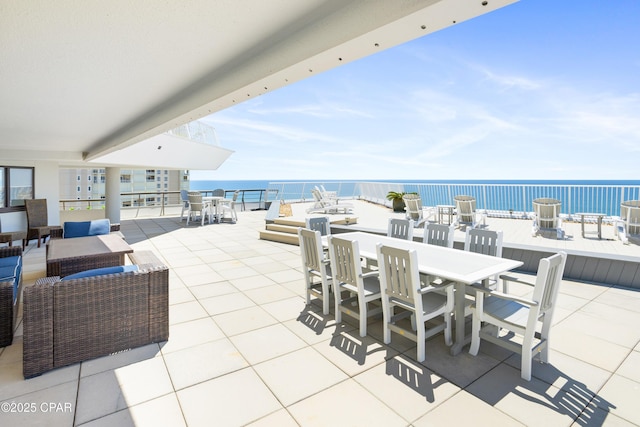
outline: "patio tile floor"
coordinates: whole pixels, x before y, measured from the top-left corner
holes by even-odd
[[[425,363],[415,362],[415,343],[393,334],[390,345],[383,345],[380,319],[369,322],[367,338],[360,338],[351,318],[337,325],[332,314],[323,317],[319,303],[305,304],[299,247],[260,240],[257,232],[264,228],[264,212],[239,212],[238,224],[185,225],[176,217],[123,220],[121,229],[135,250],[153,250],[170,268],[170,340],[58,369],[29,380],[22,378],[22,330],[20,326],[12,345],[0,350],[0,402],[36,403],[35,413],[0,412],[0,425],[93,426],[344,426],[419,426],[438,425],[547,426],[640,425],[640,327],[640,291],[563,280],[552,336],[551,365],[534,364],[532,382],[520,380],[518,356],[484,342],[477,358],[464,352],[452,358],[440,334],[427,342]],[[31,244],[24,255],[26,286],[45,274],[44,250]],[[513,289],[524,296],[529,290]]]

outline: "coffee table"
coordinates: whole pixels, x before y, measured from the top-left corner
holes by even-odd
[[[81,237],[64,239],[53,239],[48,242],[46,258],[47,276],[58,276],[62,277],[86,270],[105,267],[124,265],[124,255],[134,251],[120,235],[114,234],[105,235]]]

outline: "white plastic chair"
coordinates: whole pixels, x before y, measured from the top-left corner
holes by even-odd
[[[483,226],[486,226],[486,212],[478,212],[476,208],[476,201],[475,197],[466,195],[458,195],[454,197],[454,201],[456,210],[456,218],[454,222],[455,226],[458,226],[463,223],[470,224],[472,229],[478,225],[480,219],[482,219]]]
[[[390,237],[397,238],[410,241],[413,240],[414,224],[413,220],[397,218],[390,218],[388,222],[388,227],[387,236]]]
[[[540,230],[543,229],[552,230],[556,232],[556,237],[559,239],[563,239],[565,234],[562,225],[562,220],[560,216],[561,204],[560,200],[549,198],[539,198],[532,201],[534,212],[534,220],[532,228],[532,236],[536,237]]]
[[[315,231],[319,231],[322,236],[331,235],[330,220],[328,217],[309,217],[305,219],[306,227],[307,228]]]
[[[181,222],[184,218],[184,214],[185,210],[188,211],[189,207],[189,194],[187,190],[184,189],[180,191],[181,199],[181,215],[180,213]]]
[[[422,227],[427,220],[431,217],[436,213],[431,209],[427,209],[424,207],[422,205],[421,197],[416,194],[405,194],[403,197],[407,219],[410,219],[414,221],[414,226],[418,228]]]
[[[531,381],[532,361],[535,355],[539,354],[540,360],[547,364],[549,360],[549,339],[555,305],[567,257],[565,251],[540,260],[535,285],[507,276],[502,276],[503,279],[528,285],[533,287],[533,294],[531,298],[526,298],[495,291],[486,288],[476,287],[476,302],[471,308],[473,312],[472,331],[472,340],[469,352],[473,355],[477,355],[481,339],[488,341],[512,351],[521,354],[521,377],[527,381]],[[499,334],[500,329],[505,329],[512,332],[520,337],[521,341],[510,340],[511,334]],[[492,296],[485,300],[485,295]]]
[[[493,256],[501,258],[502,257],[503,235],[503,231],[495,231],[479,229],[466,229],[464,250],[466,251]],[[498,277],[494,277],[496,278],[490,283],[490,287],[495,288],[497,285]],[[507,289],[502,288],[505,293]]]
[[[299,242],[302,259],[302,263],[305,279],[306,304],[309,305],[313,296],[322,300],[323,314],[325,315],[329,314],[330,306],[330,289],[331,273],[329,265],[329,260],[325,257],[322,245],[320,232],[307,229],[299,228],[298,231]]]
[[[640,234],[640,200],[622,201],[620,208],[620,212],[621,214],[619,219],[615,221],[614,228],[615,235],[625,244],[629,244],[629,235],[635,235]]]
[[[361,337],[365,337],[367,332],[367,318],[381,312],[382,307],[369,308],[369,303],[381,300],[380,285],[377,271],[363,273],[360,258],[358,242],[344,239],[329,235],[329,245],[331,269],[333,277],[333,287],[335,299],[335,315],[337,323],[341,323],[343,313],[359,320],[359,332]],[[356,313],[353,303],[357,303],[358,309]],[[344,298],[342,293],[348,293],[349,297]]]
[[[218,206],[221,210],[220,215],[220,222],[227,218],[227,213],[233,223],[237,222],[237,215],[235,207],[239,192],[237,189],[233,194],[233,195],[231,200],[227,199],[223,199],[218,201]]]
[[[377,253],[382,296],[384,343],[388,345],[391,341],[391,330],[416,342],[417,346],[417,361],[422,363],[425,359],[425,344],[427,339],[436,334],[443,331],[446,345],[452,345],[451,330],[451,320],[454,303],[453,290],[453,284],[421,287],[419,276],[417,257],[415,250],[404,250],[378,244]],[[427,321],[443,316],[443,323],[427,328]],[[404,327],[398,322],[411,316],[411,329]],[[399,313],[394,312],[396,307],[403,309]]]
[[[425,227],[423,235],[423,242],[429,244],[451,248],[453,247],[454,229],[454,224],[449,225],[429,223]]]

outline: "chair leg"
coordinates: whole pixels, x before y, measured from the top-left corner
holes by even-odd
[[[417,361],[422,363],[425,359],[425,349],[426,345],[425,330],[425,325],[424,321],[421,321],[421,324],[417,331]]]
[[[475,356],[478,354],[480,343],[480,334],[481,322],[474,312],[473,316],[472,325],[472,339],[469,351],[471,355]]]

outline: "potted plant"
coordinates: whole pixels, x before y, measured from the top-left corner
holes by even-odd
[[[388,200],[392,201],[392,207],[394,212],[404,212],[405,208],[405,204],[403,200],[403,196],[407,193],[401,192],[389,191],[386,197]]]

